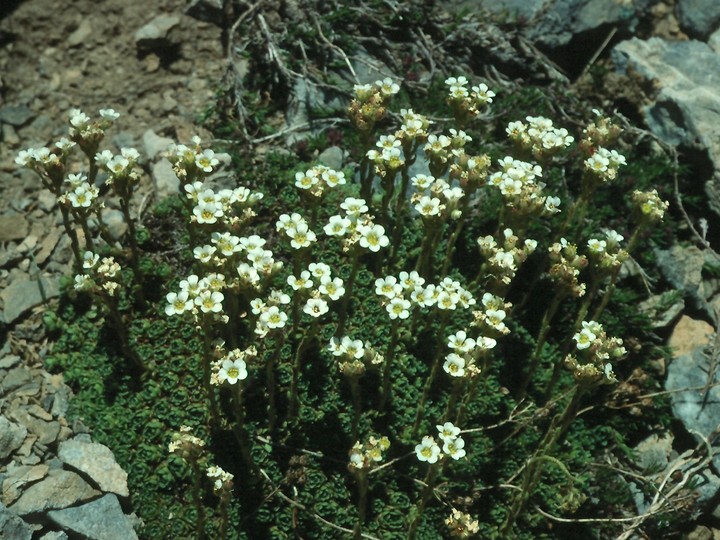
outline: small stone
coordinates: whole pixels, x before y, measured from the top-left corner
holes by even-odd
[[[12,125],[8,124],[2,124],[2,139],[5,144],[10,147],[16,148],[20,143],[20,139]]]
[[[127,223],[125,222],[123,213],[120,210],[105,208],[102,213],[102,221],[106,226],[110,235],[114,240],[118,240],[123,237],[128,227]]]
[[[163,158],[152,166],[152,176],[157,194],[159,200],[170,196],[177,195],[180,185],[180,181],[173,170],[172,165],[167,159]]]
[[[22,495],[10,508],[20,515],[43,512],[53,509],[66,508],[82,501],[99,496],[100,492],[92,488],[78,475],[70,471],[60,470],[51,470],[46,478],[25,490]],[[114,538],[129,538],[121,535]]]
[[[67,45],[72,48],[80,45],[86,42],[87,38],[91,35],[93,28],[91,22],[87,19],[83,19],[78,27],[75,31],[71,33],[67,40]]]
[[[136,31],[134,37],[137,48],[150,48],[169,45],[168,36],[171,30],[180,23],[180,17],[175,15],[161,15],[156,17],[151,21]]]
[[[42,536],[39,540],[68,540],[69,537],[67,535],[64,531],[51,531]]]
[[[42,278],[38,281],[32,280],[14,281],[0,293],[0,298],[4,303],[3,318],[6,324],[11,324],[27,311],[32,308],[43,303],[48,299],[55,297],[59,295],[59,278],[54,277],[50,278]]]
[[[18,252],[22,253],[26,253],[32,250],[37,245],[38,241],[37,236],[32,235],[28,235],[17,247]]]
[[[145,153],[150,161],[154,160],[156,156],[162,152],[165,152],[173,142],[173,140],[167,137],[158,136],[153,130],[146,130],[142,137],[142,140]]]
[[[55,207],[57,203],[56,196],[52,192],[47,189],[43,189],[38,193],[37,197],[38,207],[46,213],[51,212]]]
[[[81,506],[48,512],[49,518],[61,527],[78,534],[89,540],[137,540],[137,535],[134,530],[129,517],[123,514],[122,509],[116,496],[112,494],[108,494],[101,498]]]
[[[28,433],[27,429],[24,426],[16,424],[10,421],[4,416],[0,416],[0,459],[5,459],[19,448],[21,447]]]
[[[30,540],[33,533],[33,529],[14,512],[8,509],[4,505],[0,505],[0,538],[11,540]]]
[[[11,504],[20,497],[25,486],[38,481],[45,477],[49,471],[49,467],[44,464],[34,466],[22,465],[8,468],[7,475],[2,484],[2,497],[3,503],[7,506]]]
[[[53,252],[63,234],[61,229],[56,227],[50,230],[50,231],[42,240],[40,244],[40,248],[35,255],[35,263],[38,265],[43,265]]]
[[[697,347],[708,344],[714,332],[713,326],[704,321],[696,320],[684,315],[680,319],[674,328],[668,342],[669,347],[673,350],[674,356],[677,357],[689,354]]]
[[[665,470],[669,462],[672,452],[674,437],[672,433],[667,432],[661,436],[657,434],[651,435],[636,446],[635,448],[638,458],[637,464],[645,471],[652,471]]]
[[[8,369],[13,367],[20,363],[20,356],[10,354],[5,356],[0,359],[0,369]]]
[[[21,365],[10,370],[0,383],[0,395],[6,395],[12,391],[32,381],[32,373],[26,366]]]
[[[41,419],[30,415],[27,409],[21,408],[9,411],[9,416],[20,424],[26,427],[29,432],[37,436],[37,442],[46,445],[55,442],[60,429],[59,423],[55,420],[47,421]]]
[[[87,443],[75,440],[68,440],[59,445],[58,457],[71,467],[89,476],[99,487],[103,492],[111,492],[124,497],[130,496],[127,485],[127,474],[117,463],[111,450],[107,447],[98,443]]]
[[[29,231],[29,224],[23,214],[11,212],[0,215],[0,242],[6,242],[14,240],[23,240]]]
[[[35,115],[30,108],[24,105],[6,105],[0,108],[0,120],[4,123],[9,124],[15,127],[20,127],[24,125],[33,118]]]
[[[324,150],[318,157],[319,162],[334,170],[339,171],[342,169],[343,161],[343,150],[337,146],[331,146]]]
[[[186,14],[196,19],[221,25],[224,19],[224,15],[223,0],[191,0],[185,11]]]

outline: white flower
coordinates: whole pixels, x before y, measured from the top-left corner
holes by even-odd
[[[243,249],[243,248],[240,244],[240,238],[237,237],[228,232],[220,233],[215,231],[211,236],[211,240],[225,257],[229,257]]]
[[[606,240],[590,239],[587,244],[590,252],[594,253],[599,254],[605,251],[607,244]]]
[[[610,164],[610,160],[602,155],[601,156],[601,152],[598,151],[589,158],[585,160],[585,167],[593,172],[598,173],[603,173],[607,172]]]
[[[332,169],[328,169],[322,173],[322,178],[325,182],[328,187],[335,187],[338,185],[345,185],[346,181],[344,173],[340,171],[336,171]]]
[[[165,308],[165,313],[169,316],[182,314],[183,312],[192,310],[194,304],[192,300],[190,299],[187,291],[181,291],[178,293],[171,292],[166,296],[168,304]]]
[[[312,287],[313,283],[310,279],[311,276],[309,271],[306,270],[301,272],[300,276],[298,277],[291,275],[287,278],[287,283],[296,291],[303,289],[307,289]]]
[[[493,91],[489,90],[488,86],[483,83],[472,87],[473,95],[480,104],[485,104],[492,103],[493,99],[491,99],[497,95]]]
[[[403,289],[413,291],[417,286],[421,286],[425,283],[425,279],[420,276],[417,271],[405,272],[407,271],[403,271],[399,273],[399,282]]]
[[[430,217],[439,215],[442,209],[441,203],[440,199],[434,197],[432,198],[428,196],[422,196],[414,208],[421,216],[426,217]]]
[[[401,297],[395,297],[390,300],[390,302],[386,305],[386,309],[391,319],[394,320],[398,318],[401,319],[406,319],[410,316],[410,312],[411,302]]]
[[[331,236],[343,236],[347,231],[351,224],[351,221],[347,218],[339,215],[335,215],[330,217],[329,222],[323,229],[326,235]]]
[[[329,307],[326,301],[320,298],[309,298],[303,308],[303,312],[315,318],[319,317],[323,315],[329,311]]]
[[[594,342],[598,337],[587,328],[583,328],[580,332],[575,334],[572,338],[576,341],[578,350],[583,350],[589,348]]]
[[[256,298],[250,301],[251,310],[254,315],[259,315],[263,313],[266,307],[265,302],[260,298]]]
[[[217,375],[220,382],[227,382],[233,386],[237,381],[246,379],[248,375],[247,368],[245,361],[239,358],[232,360],[226,357],[223,361]]]
[[[214,202],[199,202],[193,209],[193,213],[198,224],[211,224],[216,223],[218,218],[223,216],[223,211],[222,206],[213,201]]]
[[[324,263],[309,263],[308,269],[314,278],[317,278],[321,283],[324,278],[331,278],[331,270],[330,266]]]
[[[196,156],[195,161],[195,165],[201,170],[206,173],[212,172],[214,168],[219,164],[219,160],[213,156],[215,156],[214,150],[209,149],[205,149],[203,153]]]
[[[296,249],[300,249],[309,246],[312,242],[316,241],[316,236],[314,232],[310,230],[306,223],[302,222],[297,224],[294,228],[288,227],[285,231],[287,235],[291,238],[291,246]]]
[[[301,215],[297,213],[292,213],[291,215],[285,214],[280,215],[276,224],[276,230],[279,232],[286,230],[288,228],[294,228],[300,223],[305,223]]]
[[[379,278],[375,280],[375,293],[390,299],[395,297],[402,293],[402,286],[397,283],[397,279],[393,276],[388,276],[384,278]]]
[[[453,439],[445,441],[443,447],[443,452],[454,460],[458,460],[466,456],[466,452],[464,449],[465,443],[461,436]]]
[[[222,302],[224,299],[224,295],[218,291],[204,290],[194,300],[196,305],[198,305],[203,313],[207,313],[211,312],[216,313],[222,311]]]
[[[306,190],[311,189],[318,184],[319,180],[318,174],[315,170],[311,169],[305,172],[297,172],[295,175],[295,186],[301,189]]]
[[[84,274],[80,274],[75,276],[74,281],[74,289],[79,291],[88,290],[92,288],[93,284],[92,278],[88,275]]]
[[[544,206],[546,211],[552,214],[557,213],[561,211],[559,207],[561,203],[561,198],[553,196],[548,196],[545,200]]]
[[[348,336],[344,336],[341,341],[339,347],[341,354],[344,354],[351,358],[357,359],[361,359],[365,354],[365,350],[363,346],[363,342],[360,340],[353,340]]]
[[[374,224],[376,225],[362,226],[359,231],[361,235],[359,242],[359,245],[364,248],[368,249],[373,252],[378,252],[381,248],[389,245],[389,238],[385,234],[385,230],[382,225]]]
[[[193,248],[193,253],[195,258],[206,264],[210,262],[214,253],[215,253],[216,249],[214,246],[208,245],[204,245]]]
[[[452,349],[456,351],[461,353],[465,353],[469,352],[474,349],[475,345],[475,340],[467,337],[467,333],[462,329],[453,335],[449,336],[448,342],[448,346]]]
[[[260,316],[260,320],[264,324],[271,329],[275,329],[284,327],[288,318],[287,314],[279,310],[278,306],[271,306]]]
[[[353,217],[357,217],[369,211],[364,199],[348,197],[344,201],[340,206],[346,212],[347,216]]]
[[[438,461],[441,451],[440,447],[436,443],[433,437],[429,436],[425,436],[420,444],[416,445],[415,450],[417,457],[420,461],[424,461],[433,464]]]
[[[456,427],[452,422],[446,422],[442,425],[436,425],[436,429],[438,430],[440,439],[445,442],[449,441],[454,440],[460,435],[460,428]]]
[[[318,290],[321,294],[326,296],[333,300],[337,300],[345,294],[344,283],[342,279],[337,277],[333,279],[328,278],[324,278],[324,280],[321,284]]]
[[[201,281],[197,275],[191,275],[186,279],[181,281],[179,285],[182,291],[187,291],[189,296],[192,297],[196,296],[200,291],[204,285]]]
[[[435,178],[432,176],[421,174],[419,174],[411,178],[411,183],[420,191],[428,189],[434,184]]]
[[[101,109],[100,108],[99,113],[102,118],[106,120],[113,121],[117,120],[119,118],[120,114],[115,111],[115,110],[111,108],[107,108],[105,109]]]
[[[375,82],[375,85],[379,90],[383,96],[389,97],[393,95],[398,93],[400,88],[398,84],[394,82],[389,78],[385,78],[383,81],[379,80]]]
[[[465,359],[457,354],[455,353],[451,353],[446,356],[446,360],[443,365],[443,368],[445,372],[454,377],[461,377],[465,375]]]
[[[99,260],[99,255],[95,254],[90,251],[85,251],[83,255],[83,268],[87,269],[91,269],[96,265]]]

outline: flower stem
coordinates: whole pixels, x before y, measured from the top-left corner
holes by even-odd
[[[421,520],[422,515],[431,495],[437,478],[441,468],[441,463],[436,463],[430,465],[424,481],[424,486],[419,500],[414,513],[414,518],[410,525],[407,536],[407,540],[414,540]]]
[[[382,380],[382,391],[378,407],[379,411],[383,411],[391,399],[391,393],[392,389],[391,380],[392,362],[393,362],[398,339],[399,319],[395,319],[392,323],[390,341],[385,356],[385,363],[383,367]]]
[[[442,357],[442,342],[447,321],[447,311],[443,311],[441,315],[440,327],[437,333],[438,340],[436,347],[435,356],[433,360],[431,369],[424,386],[422,396],[417,408],[416,414],[411,433],[411,438],[416,438],[424,411],[425,406],[430,393],[431,387],[437,375],[440,365]]]

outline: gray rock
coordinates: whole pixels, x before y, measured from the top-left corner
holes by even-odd
[[[59,278],[55,277],[43,277],[38,281],[30,280],[14,281],[0,293],[0,298],[3,302],[4,308],[2,315],[3,320],[7,324],[11,324],[27,311],[32,308],[43,303],[48,299],[55,297],[59,295]]]
[[[11,353],[0,358],[0,369],[8,369],[13,367],[20,363],[20,357]]]
[[[24,365],[20,365],[10,370],[0,382],[0,396],[3,396],[16,389],[32,381],[32,372]]]
[[[163,158],[152,166],[152,176],[158,199],[162,199],[171,196],[177,195],[180,187],[180,181],[173,170],[172,165],[167,159]]]
[[[15,148],[20,144],[21,140],[13,126],[9,124],[2,124],[2,139],[5,144],[9,147]]]
[[[692,37],[704,40],[708,38],[720,25],[720,4],[715,0],[676,0],[676,10],[678,21],[682,30]]]
[[[39,540],[68,540],[69,537],[67,535],[64,531],[51,531],[42,536]]]
[[[223,0],[191,0],[185,11],[186,14],[196,19],[219,25],[223,23],[224,17]]]
[[[720,53],[720,28],[708,38],[707,42],[710,48],[714,50],[716,53]]]
[[[23,240],[29,231],[29,225],[24,215],[16,212],[8,212],[0,215],[0,242],[6,242],[16,240]]]
[[[91,22],[87,19],[83,19],[80,23],[77,29],[70,34],[67,39],[67,45],[72,48],[84,44],[89,37],[92,33],[93,27]]]
[[[42,210],[47,213],[51,212],[55,207],[57,203],[56,196],[52,192],[47,189],[43,189],[38,193],[37,197],[38,207]]]
[[[167,150],[168,148],[174,141],[170,138],[157,135],[153,130],[146,130],[142,137],[144,152],[150,161],[154,160],[157,155]]]
[[[123,213],[119,210],[107,208],[102,211],[102,220],[111,236],[114,240],[118,240],[123,237],[128,227],[127,223],[125,221]]]
[[[170,44],[168,38],[170,31],[180,23],[180,17],[176,15],[170,15],[164,14],[156,17],[151,21],[136,31],[134,37],[135,43],[138,48],[153,48],[166,46]]]
[[[667,432],[661,436],[654,434],[645,439],[635,447],[635,451],[638,457],[637,464],[645,471],[654,471],[665,470],[669,462],[673,452],[672,448],[674,437],[672,433]]]
[[[680,145],[706,152],[709,160],[713,164],[715,173],[705,186],[710,208],[720,216],[720,94],[717,90],[717,82],[720,78],[720,56],[706,44],[698,41],[686,41],[668,42],[658,38],[652,38],[646,41],[635,39],[623,42],[615,47],[612,54],[614,62],[621,72],[632,70],[652,83],[658,90],[657,95],[652,97],[651,103],[641,109],[644,119],[651,131],[667,143],[676,146]]]
[[[45,445],[55,442],[60,430],[60,426],[59,422],[51,419],[41,418],[30,413],[28,409],[24,408],[17,408],[9,412],[10,417],[17,422],[25,427],[28,431],[36,436],[38,443]]]
[[[40,248],[34,256],[35,264],[40,265],[44,264],[53,252],[64,232],[59,227],[55,227],[46,234],[41,241]]]
[[[14,512],[8,509],[2,504],[0,504],[0,538],[10,540],[30,540],[32,536],[33,532],[30,526],[26,523]]]
[[[657,264],[665,279],[676,289],[683,292],[686,297],[691,300],[695,307],[703,310],[709,315],[715,317],[710,312],[706,297],[700,287],[703,281],[702,272],[706,259],[705,252],[694,246],[684,247],[676,245],[667,250],[655,250]]]
[[[344,100],[337,96],[332,95],[322,88],[303,78],[298,78],[294,84],[285,114],[285,121],[290,132],[287,138],[287,143],[292,144],[307,137],[302,134],[312,132],[311,120],[321,111],[325,114],[343,115],[346,104]]]
[[[28,488],[22,495],[10,508],[21,516],[33,513],[43,512],[54,509],[66,508],[75,504],[101,495],[101,493],[91,487],[77,474],[69,471],[61,470],[51,470],[46,478]],[[123,538],[121,535],[115,538]]]
[[[8,505],[19,498],[25,486],[41,480],[47,475],[49,468],[46,464],[34,465],[36,466],[24,465],[9,467],[7,476],[2,483],[2,498],[3,504]]]
[[[341,171],[344,160],[344,153],[341,147],[335,146],[331,146],[324,150],[318,157],[318,161],[322,164],[337,171]]]
[[[61,510],[50,511],[47,516],[61,527],[80,535],[89,540],[137,540],[137,535],[128,516],[124,515],[116,496],[108,493],[102,498],[74,508],[68,508]]]
[[[497,17],[511,23],[521,22],[526,36],[536,43],[548,48],[554,49],[568,45],[574,36],[606,27],[616,28],[627,33],[632,33],[651,4],[653,0],[641,0],[630,2],[621,2],[615,0],[478,0],[449,3],[457,10],[467,8],[475,12],[480,8],[488,11]],[[606,35],[606,32],[598,37],[598,47]],[[593,53],[592,45],[588,46]]]
[[[35,117],[35,113],[28,107],[24,105],[6,105],[0,108],[0,120],[4,123],[9,124],[15,127],[20,127],[24,125],[33,118]]]
[[[88,443],[75,440],[68,440],[59,445],[58,457],[71,467],[86,474],[97,484],[102,491],[114,493],[123,497],[129,496],[127,484],[127,474],[117,463],[111,450],[107,447],[98,443]]]
[[[639,310],[650,318],[653,329],[662,329],[668,326],[681,315],[685,307],[685,303],[682,297],[678,297],[676,291],[670,291],[657,295],[655,295],[642,302],[638,306]]]
[[[669,364],[665,388],[668,392],[672,392],[672,406],[675,417],[681,420],[686,429],[695,436],[707,437],[720,426],[720,387],[716,386],[709,388],[705,399],[705,392],[696,390],[683,390],[690,388],[704,387],[708,382],[708,376],[710,365],[710,359],[706,353],[704,347],[697,347],[691,353],[676,358]],[[713,460],[715,467],[720,466],[720,455],[716,455]],[[718,382],[718,372],[713,382]]]
[[[29,431],[23,426],[10,421],[4,416],[0,416],[0,459],[5,459],[18,449],[23,443]]]

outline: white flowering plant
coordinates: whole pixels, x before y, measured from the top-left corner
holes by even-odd
[[[356,538],[470,536],[524,538],[538,530],[530,502],[542,488],[550,459],[568,459],[560,447],[584,404],[597,402],[621,380],[628,352],[606,312],[625,264],[648,230],[661,220],[668,205],[656,191],[635,191],[622,203],[626,220],[597,224],[591,210],[604,189],[618,184],[629,161],[620,153],[620,130],[610,117],[600,116],[583,132],[574,133],[542,115],[511,119],[501,127],[508,139],[491,147],[481,128],[499,93],[487,83],[456,74],[445,81],[450,118],[434,120],[410,108],[392,109],[401,84],[388,78],[355,87],[348,113],[361,145],[342,171],[323,163],[299,164],[279,172],[270,191],[256,175],[249,184],[217,174],[222,156],[197,138],[171,145],[165,154],[181,184],[177,198],[154,217],[183,239],[163,262],[175,271],[160,290],[149,287],[142,257],[161,263],[157,254],[143,253],[132,217],[133,194],[142,180],[135,150],[99,150],[102,137],[117,113],[104,110],[97,121],[73,110],[70,135],[50,149],[20,151],[17,164],[35,169],[56,196],[76,257],[75,289],[104,300],[112,317],[120,316],[119,290],[146,321],[141,329],[125,334],[123,352],[142,360],[144,382],[173,407],[177,426],[191,422],[204,439],[177,435],[171,444],[172,458],[156,458],[167,486],[183,485],[178,456],[191,467],[197,536],[260,537],[271,529],[325,539],[344,532]],[[103,197],[95,184],[103,170],[129,224],[123,251],[98,226]],[[74,144],[91,160],[88,173],[70,173],[66,161]],[[205,481],[220,502],[215,510],[197,494]],[[353,499],[357,487],[357,512],[330,513]],[[134,282],[121,278],[117,261],[129,264]],[[161,343],[168,352],[150,354]],[[341,460],[351,474],[339,474]]]

